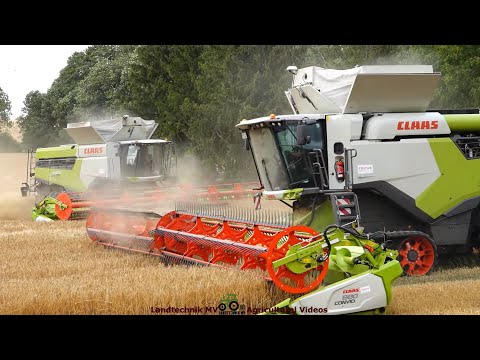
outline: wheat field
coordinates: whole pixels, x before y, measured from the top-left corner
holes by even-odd
[[[407,277],[402,277],[395,282],[393,289],[393,300],[389,310],[389,314],[436,315],[480,315],[480,267],[467,267],[444,270],[438,269],[428,276],[411,278]]]
[[[85,233],[85,221],[57,222],[34,222],[29,219],[33,199],[21,198],[19,188],[23,180],[27,154],[0,154],[0,175],[3,185],[0,198],[0,314],[155,314],[155,308],[181,307],[216,307],[225,294],[235,293],[239,303],[253,309],[264,309],[272,306],[289,296],[265,282],[261,273],[254,271],[239,271],[235,269],[227,269],[175,266],[165,266],[155,257],[104,248],[91,242]],[[437,270],[429,276],[416,278],[401,277],[394,284],[392,305],[387,309],[387,314],[480,314],[480,267]]]
[[[69,222],[32,222],[28,220],[0,220],[0,253],[2,257],[0,268],[0,314],[153,314],[152,308],[217,306],[224,294],[235,293],[240,304],[257,309],[267,308],[276,304],[288,296],[265,282],[261,273],[255,271],[163,265],[156,257],[105,248],[90,241],[85,232],[85,221]],[[393,288],[393,301],[388,310],[388,314],[480,314],[480,303],[478,299],[480,292],[480,268],[461,268],[450,270],[440,270],[427,277],[398,279]]]
[[[22,220],[0,220],[0,251],[2,258],[0,269],[0,314],[150,314],[153,308],[209,306],[217,306],[224,294],[235,293],[240,303],[253,308],[268,307],[283,299],[283,294],[270,287],[259,272],[243,272],[232,269],[207,268],[163,265],[156,257],[103,248],[89,240],[85,233],[85,222],[33,222]]]
[[[216,307],[224,295],[232,293],[237,295],[239,303],[256,310],[267,308],[284,299],[285,295],[264,281],[263,274],[254,271],[242,272],[232,269],[205,268],[178,266],[165,266],[155,257],[104,248],[93,243],[86,235],[85,221],[58,222],[33,222],[30,218],[33,198],[21,198],[19,188],[25,177],[27,154],[0,154],[0,178],[2,185],[0,196],[0,314],[150,314],[154,308],[209,306]]]

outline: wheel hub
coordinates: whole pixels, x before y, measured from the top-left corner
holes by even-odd
[[[415,250],[409,250],[407,254],[407,259],[411,262],[415,262],[418,258],[418,252]]]
[[[434,264],[436,255],[435,252],[435,247],[432,241],[426,236],[411,236],[404,240],[399,247],[399,261],[406,274],[410,276],[419,276],[427,274]]]

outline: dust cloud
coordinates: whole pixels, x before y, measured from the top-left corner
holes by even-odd
[[[216,172],[212,170],[202,166],[202,161],[194,155],[185,155],[177,157],[177,179],[179,184],[185,184],[206,185],[215,183],[217,177]]]
[[[22,182],[25,182],[27,174],[27,153],[0,153],[0,219],[8,220],[19,219],[30,219],[33,205],[35,200],[34,196],[22,198],[20,190]]]
[[[426,54],[414,49],[404,49],[396,53],[388,56],[382,56],[375,58],[372,64],[375,65],[426,65],[438,64],[438,60],[437,56],[433,53]],[[366,63],[361,65],[367,65]],[[434,70],[435,72],[435,65]]]

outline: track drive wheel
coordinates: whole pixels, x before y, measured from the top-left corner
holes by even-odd
[[[437,258],[437,248],[432,239],[428,235],[424,234],[422,235],[412,235],[398,241],[397,248],[399,252],[398,259],[406,275],[411,276],[422,276],[427,274],[433,267]]]
[[[317,264],[307,271],[300,273],[293,273],[287,266],[287,264],[274,269],[273,262],[286,256],[291,246],[302,243],[308,244],[299,235],[315,236],[319,234],[309,227],[298,225],[287,228],[276,234],[270,243],[267,255],[267,270],[273,282],[281,289],[286,292],[296,294],[306,293],[315,289],[321,284],[328,270],[328,266],[329,258],[321,264]]]

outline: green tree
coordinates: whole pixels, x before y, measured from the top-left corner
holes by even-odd
[[[196,45],[190,46],[181,46],[164,45],[160,46],[140,46],[136,48],[126,71],[128,78],[125,94],[124,105],[134,113],[148,119],[155,119],[160,123],[156,133],[157,136],[166,137],[177,142],[180,147],[188,146],[191,140],[188,133],[188,129],[197,116],[192,110],[193,103],[197,103],[199,94],[193,84],[200,73],[198,62],[204,47]]]
[[[419,58],[415,57],[411,51],[411,46],[407,45],[319,45],[310,47],[307,52],[306,59],[310,66],[318,66],[326,68],[339,69],[351,68],[360,65],[399,64],[409,64],[418,63]]]
[[[56,144],[60,141],[67,142],[71,140],[63,130],[69,122],[89,120],[93,118],[102,118],[122,115],[125,111],[122,101],[124,97],[125,85],[127,79],[125,70],[130,57],[136,46],[122,46],[99,45],[90,47],[82,52],[76,52],[68,59],[67,66],[61,70],[59,77],[55,80],[46,94],[42,94],[37,91],[30,92],[25,99],[22,117],[20,121],[22,133],[24,137],[26,145],[35,147]]]
[[[206,46],[199,59],[200,76],[196,77],[195,84],[198,94],[198,100],[195,106],[195,118],[190,125],[188,133],[192,141],[192,150],[199,155],[205,165],[228,173],[235,178],[254,174],[254,168],[250,153],[242,150],[243,143],[239,131],[234,126],[243,119],[264,116],[274,112],[278,114],[291,112],[283,91],[287,89],[291,80],[289,75],[285,70],[288,65],[303,66],[307,46],[221,46]]]
[[[114,46],[107,49],[101,48],[102,52],[107,50],[107,53],[102,56],[97,55],[96,61],[87,74],[78,84],[75,90],[75,111],[71,114],[77,119],[81,119],[85,120],[95,118],[104,119],[104,118],[120,116],[126,111],[123,99],[125,97],[127,76],[126,68],[135,47],[136,46]]]
[[[49,100],[53,107],[52,116],[55,122],[60,128],[64,128],[68,122],[82,121],[94,118],[102,118],[121,115],[124,107],[121,102],[126,81],[124,70],[136,46],[104,45],[96,45],[88,48],[84,51],[74,53],[69,59],[66,67],[62,69],[59,76],[53,83],[47,94]]]
[[[423,55],[424,59],[435,66],[435,70],[442,73],[442,78],[440,86],[432,103],[432,107],[438,108],[453,109],[480,107],[480,45],[436,45],[434,46],[417,46],[416,51]]]
[[[49,100],[48,95],[41,93],[38,91],[31,91],[26,97],[22,111],[22,116],[17,120],[23,136],[23,142],[26,147],[36,148],[48,144],[51,139],[57,134],[60,129],[57,123],[56,124],[52,115],[53,113],[53,107]]]
[[[9,126],[9,124],[11,113],[11,104],[9,100],[8,96],[0,87],[0,129],[5,126]]]

